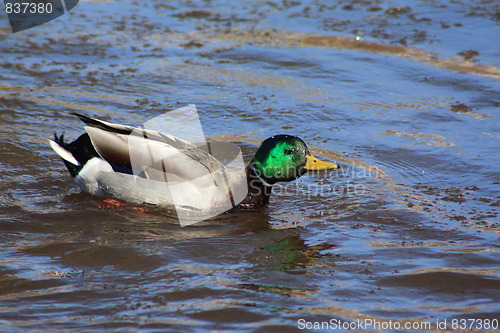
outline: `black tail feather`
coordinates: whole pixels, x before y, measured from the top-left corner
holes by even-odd
[[[62,147],[70,152],[80,164],[79,167],[73,164],[64,160],[63,160],[67,168],[72,176],[75,177],[86,163],[91,159],[99,156],[92,144],[89,136],[87,133],[83,134],[77,139],[70,143],[66,143],[64,139],[64,134],[62,134],[58,137],[56,133],[54,133],[54,141]]]

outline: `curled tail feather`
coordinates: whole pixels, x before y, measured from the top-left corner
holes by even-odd
[[[86,163],[91,159],[99,156],[94,148],[87,133],[81,135],[78,139],[70,143],[66,143],[64,139],[64,133],[58,137],[57,134],[54,134],[54,140],[48,140],[51,147],[62,159],[70,173],[74,178]]]

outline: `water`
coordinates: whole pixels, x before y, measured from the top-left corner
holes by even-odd
[[[81,2],[67,15],[42,26],[12,35],[5,14],[1,14],[0,113],[0,232],[0,318],[3,331],[211,331],[294,331],[316,322],[351,323],[371,321],[386,326],[357,326],[357,330],[383,328],[394,331],[410,323],[415,331],[457,329],[463,318],[477,326],[500,319],[499,218],[499,95],[498,2],[414,1],[319,2],[303,1],[241,1],[228,4],[218,1],[134,2]],[[140,124],[166,111],[196,103],[205,134],[212,140],[239,142],[248,157],[262,139],[274,134],[289,133],[305,139],[314,154],[340,162],[341,170],[309,174],[292,183],[277,186],[267,208],[231,212],[190,227],[181,227],[157,207],[121,204],[81,193],[46,142],[55,131],[75,139],[82,131],[82,123],[66,112],[72,110],[119,123]]]

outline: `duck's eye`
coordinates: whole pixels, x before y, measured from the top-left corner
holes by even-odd
[[[286,149],[285,151],[284,149],[284,154],[287,155],[293,155],[294,153],[295,152],[291,149]]]

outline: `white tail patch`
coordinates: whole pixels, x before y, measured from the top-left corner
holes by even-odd
[[[75,165],[75,166],[79,166],[80,164],[70,152],[55,142],[51,140],[48,140],[51,147],[60,157],[66,161]]]

